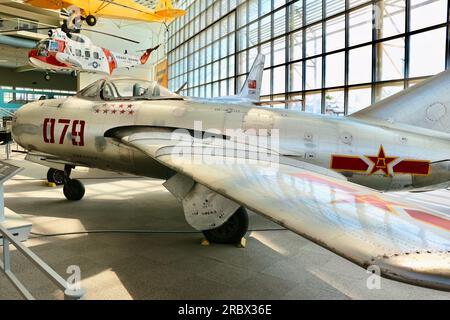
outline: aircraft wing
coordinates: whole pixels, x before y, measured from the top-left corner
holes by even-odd
[[[50,9],[55,9],[67,8],[71,6],[79,7],[84,15],[91,14],[111,18],[143,21],[150,22],[164,22],[169,23],[177,17],[184,15],[186,11],[173,8],[167,8],[164,10],[155,11],[150,9],[131,0],[59,0],[55,1],[41,0],[25,0],[26,3],[38,7]]]
[[[371,189],[349,182],[343,177],[330,170],[307,164],[303,165],[280,158],[280,163],[276,164],[261,160],[250,161],[221,155],[220,149],[201,142],[190,141],[181,143],[169,133],[144,132],[139,132],[119,136],[124,142],[141,150],[154,159],[178,172],[188,176],[199,183],[232,200],[264,216],[321,246],[365,268],[374,266],[371,270],[379,270],[382,276],[407,283],[441,290],[450,291],[450,218],[444,214],[420,207],[415,204],[401,202]],[[188,146],[195,146],[189,150]]]

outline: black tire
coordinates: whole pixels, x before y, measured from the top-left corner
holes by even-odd
[[[55,169],[54,168],[50,168],[47,173],[47,181],[50,182],[54,183],[57,185],[63,185],[64,183],[65,175],[64,171]]]
[[[79,180],[75,179],[68,179],[65,183],[63,188],[63,192],[67,200],[74,201],[78,201],[82,199],[85,193],[85,188],[83,184]]]
[[[95,26],[97,22],[97,18],[96,17],[92,15],[88,15],[85,19],[86,23],[90,26]]]
[[[229,244],[238,244],[247,232],[249,223],[247,211],[241,206],[223,225],[219,227],[214,229],[206,230],[202,231],[207,240],[212,243]]]

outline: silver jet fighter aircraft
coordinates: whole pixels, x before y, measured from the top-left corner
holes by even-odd
[[[27,159],[53,168],[49,178],[59,178],[63,184],[64,195],[70,200],[80,200],[85,192],[82,182],[70,178],[71,169],[80,166],[123,172],[166,180],[164,185],[182,204],[187,222],[211,241],[222,243],[237,243],[248,229],[247,207],[298,234],[363,267],[378,270],[385,277],[416,285],[450,291],[450,219],[445,214],[404,202],[379,191],[414,190],[419,191],[447,188],[450,184],[450,70],[351,116],[340,118],[222,102],[199,101],[178,96],[152,82],[129,79],[99,80],[70,98],[32,102],[19,109],[13,123],[14,140],[28,150]]]

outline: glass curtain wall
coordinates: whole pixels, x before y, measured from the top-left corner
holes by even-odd
[[[340,116],[350,114],[446,69],[449,64],[449,0],[299,0],[295,1],[283,0],[193,0],[183,2],[188,14],[170,25],[168,52],[170,89],[176,90],[187,82],[186,88],[182,93],[189,96],[208,97],[231,95],[239,92],[255,57],[258,52],[265,53],[266,59],[262,87],[262,100],[287,100],[291,102],[275,104],[275,108],[286,108]]]

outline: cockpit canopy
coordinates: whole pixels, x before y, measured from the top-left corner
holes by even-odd
[[[38,56],[48,57],[49,51],[53,52],[57,52],[58,50],[58,43],[50,38],[46,39],[39,41],[36,47]]]
[[[114,101],[145,100],[165,100],[174,99],[181,100],[182,97],[170,91],[166,88],[161,86],[155,81],[148,81],[132,79],[113,79],[111,80],[99,80],[90,85],[78,93],[79,97],[91,99],[96,98],[108,101],[116,100]]]

